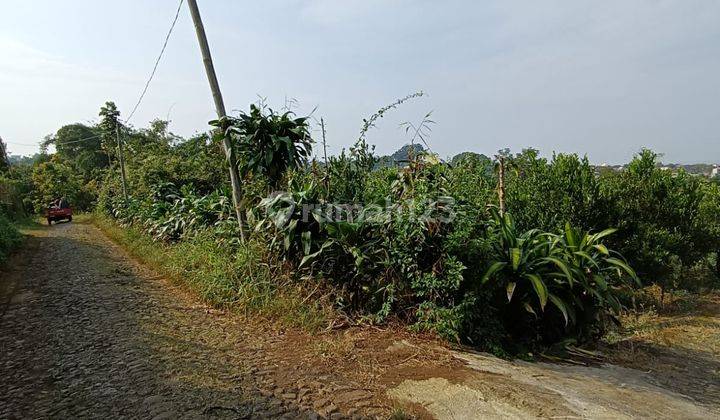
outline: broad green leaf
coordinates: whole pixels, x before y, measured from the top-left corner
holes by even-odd
[[[319,255],[320,251],[315,252],[315,253],[304,256],[301,261],[299,267],[301,268],[305,266],[307,262],[311,261]]]
[[[578,243],[578,239],[575,231],[571,226],[569,222],[568,221],[565,225],[565,235],[567,244],[572,247],[577,247]]]
[[[610,255],[608,250],[606,246],[602,244],[597,244],[593,245],[593,247],[603,254],[607,256],[608,255]]]
[[[551,302],[561,311],[564,317],[565,321],[565,325],[567,326],[569,321],[568,312],[567,308],[564,302],[559,298],[553,294],[550,294],[548,297]]]
[[[585,259],[591,264],[597,267],[598,267],[598,265],[596,261],[589,255],[586,252],[582,251],[575,251],[574,254],[582,257]]]
[[[620,268],[624,271],[640,285],[640,282],[635,272],[628,264],[621,260],[613,257],[605,258],[605,261]]]
[[[548,296],[548,292],[545,284],[542,280],[539,275],[535,274],[527,274],[523,277],[529,279],[537,295],[540,302],[541,308],[543,311],[547,302]]]
[[[519,266],[521,258],[521,250],[518,248],[511,248],[511,255],[513,272],[517,270]]]
[[[311,245],[311,233],[310,231],[306,231],[301,233],[301,240],[303,248],[303,252],[306,256],[310,253]]]
[[[496,272],[506,266],[508,264],[505,262],[498,261],[493,263],[483,276],[481,280],[481,284],[483,284],[487,282]]]
[[[595,241],[612,234],[616,232],[618,230],[615,228],[610,228],[602,231],[592,236]]]
[[[565,263],[559,259],[554,257],[545,257],[544,260],[547,261],[554,263],[565,275],[568,280],[569,284],[572,285],[575,281],[575,280],[571,274],[570,271]]]

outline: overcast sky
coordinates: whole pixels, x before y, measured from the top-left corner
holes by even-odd
[[[267,97],[268,104],[280,109],[289,97],[299,101],[298,114],[317,108],[315,115],[326,119],[330,149],[334,154],[355,142],[364,117],[397,98],[421,89],[428,94],[385,117],[369,136],[381,154],[391,153],[407,141],[400,122],[420,120],[431,109],[436,124],[428,144],[443,157],[469,150],[490,154],[502,148],[538,147],[546,156],[554,151],[586,153],[596,164],[624,162],[643,146],[665,154],[665,162],[720,162],[720,1],[658,0],[581,1],[281,0],[247,1],[198,0],[228,110],[245,109],[260,96]],[[94,121],[103,102],[114,99],[125,117],[134,104],[153,65],[178,4],[177,0],[76,1],[4,1],[0,15],[0,135],[15,155],[36,152],[37,142],[66,123]],[[131,123],[144,127],[153,117],[170,118],[172,131],[185,136],[206,130],[214,111],[187,5],[183,5],[179,21],[147,96]]]

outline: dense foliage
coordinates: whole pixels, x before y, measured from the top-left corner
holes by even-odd
[[[237,301],[246,301],[248,290],[267,289],[269,282],[279,289],[293,285],[310,291],[303,302],[320,295],[350,319],[381,323],[391,318],[493,351],[526,349],[567,340],[590,340],[600,335],[622,308],[626,290],[639,285],[657,284],[664,288],[704,288],[718,286],[720,237],[720,189],[714,180],[660,169],[656,154],[642,150],[624,170],[600,171],[578,155],[557,154],[547,159],[530,149],[514,155],[502,152],[503,166],[488,156],[467,152],[445,162],[418,145],[407,146],[392,157],[377,157],[365,137],[382,115],[416,94],[384,108],[366,121],[355,146],[321,162],[311,159],[312,145],[310,119],[255,106],[247,113],[212,122],[219,133],[183,139],[169,133],[167,121],[155,120],[146,130],[124,126],[113,104],[104,105],[98,126],[69,125],[47,140],[58,150],[24,168],[17,166],[11,181],[38,211],[50,198],[64,194],[78,209],[96,209],[160,242],[177,244],[212,243],[226,255],[242,255],[245,266],[227,265],[238,272],[231,283],[223,282],[223,296],[237,295]],[[251,233],[246,243],[241,242],[226,178],[227,164],[220,142],[225,134],[231,137],[243,183],[243,200]],[[121,195],[116,144],[118,133],[123,137],[129,197]],[[254,273],[272,273],[259,279]]]
[[[4,263],[7,258],[9,252],[19,244],[21,240],[21,235],[6,215],[0,212],[0,264]]]
[[[4,263],[7,258],[9,252],[19,244],[21,239],[21,235],[13,224],[11,219],[17,219],[24,216],[24,207],[20,195],[21,187],[15,178],[14,171],[10,165],[10,163],[3,140],[0,137],[0,265]]]

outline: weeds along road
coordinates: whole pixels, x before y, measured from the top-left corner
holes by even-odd
[[[1,281],[2,292],[0,330],[0,418],[74,418],[78,417],[178,418],[312,417],[313,413],[270,395],[261,394],[251,379],[244,352],[237,350],[243,339],[238,328],[227,324],[228,320],[208,313],[207,309],[171,291],[169,286],[135,264],[90,224],[61,223],[32,231],[23,249],[10,261]]]

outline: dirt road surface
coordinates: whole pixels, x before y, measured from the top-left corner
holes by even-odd
[[[24,248],[12,257],[0,280],[0,418],[261,418],[387,418],[393,411],[423,418],[719,418],[720,409],[717,361],[706,369],[701,387],[673,388],[648,372],[609,365],[591,367],[503,361],[489,355],[452,351],[440,343],[392,329],[352,328],[315,335],[269,327],[206,307],[189,294],[137,263],[89,223],[67,223],[30,230]]]

